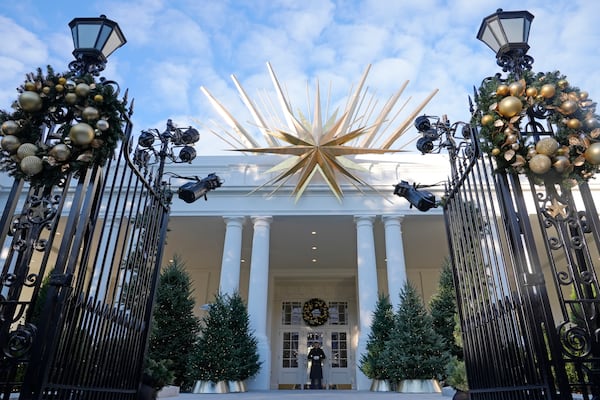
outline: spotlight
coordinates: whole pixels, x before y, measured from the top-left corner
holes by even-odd
[[[418,139],[416,145],[417,149],[423,154],[431,153],[432,152],[434,148],[434,144],[431,138],[425,136]]]
[[[199,139],[199,132],[195,129],[191,127],[182,133],[181,137],[181,141],[185,144],[191,144],[196,143]]]
[[[153,146],[155,138],[153,134],[151,132],[147,131],[142,131],[141,135],[139,136],[138,141],[139,146],[146,148],[149,148]]]
[[[402,181],[395,186],[394,194],[405,198],[409,201],[411,209],[414,206],[419,210],[423,212],[428,211],[430,208],[437,207],[438,204],[436,203],[435,196],[431,193],[427,191],[419,191],[414,185],[410,185],[407,181]]]
[[[419,132],[423,132],[427,131],[431,128],[431,124],[428,117],[423,115],[416,118],[414,122],[415,127],[416,127]]]
[[[179,154],[179,158],[184,162],[191,162],[196,156],[196,152],[194,148],[190,146],[184,146],[181,150]]]
[[[187,183],[181,186],[178,191],[178,197],[187,203],[192,203],[201,197],[203,197],[207,200],[206,194],[211,190],[215,189],[221,186],[222,182],[218,176],[214,173],[210,173],[207,177],[197,181]]]

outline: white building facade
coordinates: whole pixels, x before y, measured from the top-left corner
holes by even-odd
[[[416,286],[426,302],[436,290],[440,267],[448,253],[441,207],[424,213],[410,207],[408,200],[393,195],[394,186],[402,180],[412,183],[431,184],[445,180],[449,165],[446,157],[438,155],[396,155],[356,156],[353,160],[364,169],[358,173],[371,187],[358,187],[340,182],[344,195],[339,201],[326,184],[315,177],[298,200],[291,195],[295,182],[294,178],[280,186],[261,186],[272,177],[269,169],[281,161],[281,156],[249,156],[199,157],[190,165],[174,165],[169,171],[181,176],[205,176],[214,171],[223,181],[223,186],[208,193],[208,202],[202,199],[190,204],[174,198],[163,265],[175,254],[182,258],[192,278],[199,312],[202,305],[210,302],[217,292],[230,293],[238,291],[247,302],[252,328],[257,339],[262,363],[260,373],[248,383],[250,389],[300,388],[309,381],[306,356],[313,341],[321,342],[327,356],[324,365],[324,384],[332,388],[368,390],[371,382],[359,371],[360,356],[364,353],[378,294],[388,294],[392,303],[397,306],[401,289],[407,279]],[[328,305],[329,316],[323,325],[309,326],[303,318],[303,306],[312,299],[320,299]],[[441,199],[443,186],[426,188]]]

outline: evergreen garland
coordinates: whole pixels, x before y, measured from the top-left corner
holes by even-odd
[[[39,67],[35,73],[27,73],[25,82],[17,89],[19,96],[12,104],[13,112],[0,111],[1,136],[0,169],[17,179],[27,180],[34,186],[49,186],[63,183],[65,176],[72,172],[76,177],[92,165],[104,165],[113,154],[119,142],[124,136],[123,130],[124,118],[126,114],[126,99],[118,100],[117,83],[100,78],[98,81],[90,74],[75,77],[72,72],[56,73],[49,65],[45,75]],[[92,134],[89,141],[79,141],[70,130],[78,124]],[[32,156],[28,163],[23,161],[27,156]]]
[[[600,125],[596,111],[596,103],[588,98],[588,93],[570,84],[564,75],[558,71],[543,73],[535,73],[527,70],[521,79],[517,79],[511,74],[505,82],[497,76],[483,82],[478,91],[476,102],[478,112],[474,114],[472,122],[480,127],[481,144],[482,150],[493,156],[496,161],[498,170],[514,173],[523,173],[533,178],[536,183],[541,183],[542,174],[570,184],[588,180],[597,172],[600,161]],[[542,150],[535,144],[541,139],[533,137],[531,127],[520,126],[522,118],[527,112],[536,114],[545,118],[555,127],[552,138],[546,137],[546,141],[556,140],[551,152],[547,147]],[[532,168],[533,163],[540,164],[539,160],[532,162],[533,157],[538,154],[550,157],[543,164],[551,163],[548,169]],[[512,106],[505,106],[512,101]]]
[[[153,313],[153,324],[149,344],[149,349],[147,357],[157,362],[164,360],[169,360],[169,368],[174,375],[173,384],[185,388],[191,386],[190,378],[193,374],[191,367],[191,359],[200,327],[200,321],[194,314],[195,301],[192,295],[191,280],[185,268],[185,264],[179,256],[175,256],[172,261],[161,273],[159,284],[157,290],[156,301]]]
[[[366,345],[366,353],[361,355],[359,368],[368,378],[381,380],[390,379],[391,375],[387,364],[382,356],[385,346],[394,327],[394,312],[388,296],[380,293],[373,316],[371,328]]]
[[[386,343],[382,357],[389,369],[392,379],[398,381],[406,379],[437,379],[442,376],[449,361],[450,357],[445,345],[444,340],[433,328],[433,322],[415,288],[407,281],[400,294],[400,304],[395,316],[395,323],[389,339]]]

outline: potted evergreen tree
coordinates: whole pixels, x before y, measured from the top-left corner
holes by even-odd
[[[151,361],[146,365],[149,367],[148,372],[160,375],[154,380],[166,384],[189,390],[192,383],[190,379],[191,374],[190,363],[200,327],[200,322],[193,312],[195,302],[192,296],[191,281],[189,275],[185,270],[185,264],[179,256],[175,256],[171,262],[165,267],[160,276],[153,313],[153,321],[147,357]],[[165,374],[160,372],[167,366],[173,377],[171,381],[164,381]],[[169,388],[170,393],[179,393],[179,388]]]
[[[386,343],[383,354],[383,359],[388,365],[393,379],[398,382],[397,391],[409,393],[424,392],[441,392],[437,379],[442,376],[450,358],[443,339],[433,328],[432,318],[427,311],[418,292],[408,281],[400,294],[400,304],[395,315],[395,323],[389,339]]]
[[[229,316],[226,296],[218,293],[213,301],[208,307],[208,312],[202,320],[200,334],[194,351],[191,365],[194,372],[196,381],[192,393],[229,393],[228,380],[233,376],[230,355],[233,351],[232,333],[229,328]]]
[[[374,312],[371,327],[366,346],[366,353],[361,355],[359,368],[372,382],[370,391],[391,391],[390,371],[382,356],[385,347],[385,343],[389,340],[389,337],[394,326],[394,312],[388,296],[380,293]]]
[[[232,353],[229,355],[231,359],[232,373],[229,377],[229,392],[246,392],[245,380],[256,375],[260,369],[261,364],[258,352],[256,339],[251,331],[248,312],[245,304],[238,292],[237,292],[227,298],[229,316],[228,320],[229,324],[229,329],[232,334],[230,339],[232,342]]]
[[[462,357],[462,349],[457,343],[455,339],[455,331],[458,324],[456,319],[458,314],[457,309],[452,267],[450,262],[447,258],[443,263],[439,279],[437,291],[430,300],[429,307],[434,329],[445,341],[447,349],[452,356]]]

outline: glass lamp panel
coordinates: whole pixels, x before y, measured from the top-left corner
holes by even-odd
[[[119,33],[116,29],[111,29],[110,34],[102,51],[102,52],[106,58],[125,43],[124,38]]]
[[[74,43],[76,48],[81,49],[86,49],[95,48],[98,31],[100,27],[98,24],[79,23],[72,28],[73,38]]]
[[[509,18],[502,20],[502,25],[504,29],[508,43],[522,43],[528,41],[524,37],[524,24],[522,18]]]

